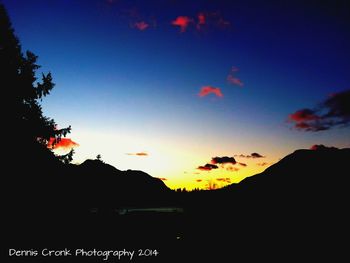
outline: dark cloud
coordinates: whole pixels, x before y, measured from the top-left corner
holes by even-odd
[[[197,169],[204,171],[209,171],[213,169],[217,169],[220,167],[216,166],[218,165],[212,164],[207,163],[207,164],[203,166],[199,166]]]
[[[216,180],[222,182],[231,183],[231,179],[229,178],[216,178]]]
[[[246,158],[264,158],[266,157],[258,153],[254,152],[255,153],[251,153],[250,155],[239,154],[241,155],[235,155],[235,157]]]
[[[294,124],[294,128],[298,130],[315,132],[324,130],[328,130],[334,127],[344,127],[350,125],[350,89],[342,92],[332,94],[325,100],[313,109],[302,109],[297,111],[293,113],[288,116],[288,120]]]
[[[247,164],[239,162],[238,164],[244,167],[248,166],[247,165]]]
[[[262,163],[257,163],[258,166],[265,166],[269,164],[266,162],[260,162]]]
[[[236,159],[235,161],[234,157],[222,156],[224,157],[213,157],[211,161],[212,164],[228,164],[226,163],[232,164],[236,164]]]
[[[255,152],[251,154],[251,157],[254,158],[262,158],[266,157],[261,155],[261,154]]]

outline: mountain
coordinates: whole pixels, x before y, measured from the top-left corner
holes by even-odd
[[[137,206],[162,204],[171,190],[166,186],[162,180],[153,177],[144,172],[132,170],[123,171],[119,170],[114,167],[99,160],[87,160],[79,165],[70,165],[67,169],[65,178],[69,182],[72,199],[79,203],[77,205],[85,209],[95,207],[112,209],[121,206]]]
[[[261,173],[244,179],[238,184],[232,184],[225,189],[225,191],[234,191],[238,194],[244,195],[246,201],[259,203],[268,201],[270,205],[283,201],[295,205],[297,202],[299,206],[315,205],[321,205],[323,207],[333,201],[332,206],[342,203],[347,192],[346,189],[347,173],[349,172],[350,148],[339,149],[333,148],[321,148],[316,150],[298,150],[288,155],[275,164],[271,166]]]
[[[260,260],[265,259],[271,261],[301,260],[328,259],[342,258],[347,250],[343,239],[348,237],[350,219],[348,213],[348,203],[350,193],[348,183],[350,155],[350,149],[323,148],[316,150],[298,150],[285,157],[259,174],[247,178],[237,184],[232,184],[222,189],[205,193],[192,197],[187,210],[189,214],[186,227],[186,235],[189,239],[187,244],[197,244],[202,250],[225,251],[222,255],[230,256],[230,251],[236,251],[232,256],[239,255],[244,257],[248,262],[258,255]]]

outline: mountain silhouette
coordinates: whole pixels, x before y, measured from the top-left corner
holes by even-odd
[[[232,184],[222,189],[205,192],[197,196],[193,195],[188,203],[187,211],[191,214],[188,218],[186,232],[188,243],[196,243],[202,250],[227,251],[219,255],[228,256],[234,247],[236,256],[244,256],[247,261],[255,259],[255,255],[259,255],[259,259],[277,260],[298,259],[312,260],[323,258],[335,259],[343,257],[346,250],[341,238],[346,237],[349,232],[348,202],[349,198],[348,181],[350,154],[350,149],[342,149],[328,148],[316,150],[298,150],[287,156],[261,173],[247,178],[236,184]]]
[[[97,208],[111,211],[116,208],[126,206],[140,206],[161,205],[167,198],[171,191],[162,180],[153,177],[144,172],[132,170],[122,171],[114,167],[99,160],[87,160],[79,165],[70,165],[66,168],[65,177],[69,183],[71,199],[76,201],[75,207],[80,207],[86,211],[86,209]]]
[[[275,164],[267,168],[264,172],[244,179],[238,184],[231,184],[222,191],[232,191],[244,195],[246,203],[247,202],[260,204],[264,202],[272,206],[282,201],[295,207],[297,203],[299,208],[310,206],[314,208],[321,205],[323,209],[328,205],[334,207],[343,202],[346,192],[345,187],[346,173],[349,169],[348,164],[350,160],[350,149],[323,148],[316,150],[297,150],[293,153],[288,155]]]

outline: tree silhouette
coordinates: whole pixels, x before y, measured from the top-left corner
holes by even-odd
[[[53,137],[53,145],[59,142],[61,138],[71,131],[71,127],[58,129],[57,125],[53,119],[43,115],[42,108],[40,104],[43,98],[49,95],[54,86],[50,72],[46,74],[42,73],[41,78],[39,82],[36,75],[37,71],[40,67],[37,63],[37,57],[34,53],[27,51],[23,54],[19,40],[15,35],[10,20],[3,4],[0,4],[0,64],[1,74],[0,81],[3,91],[6,95],[2,99],[6,99],[7,109],[5,113],[5,120],[8,125],[8,130],[15,139],[14,142],[16,147],[32,147],[36,144],[40,144],[43,148],[47,148],[48,143]]]
[[[68,151],[68,153],[64,155],[58,156],[58,159],[62,161],[64,164],[68,164],[71,163],[72,159],[73,161],[73,156],[75,152],[74,149],[71,149],[69,153]]]
[[[96,160],[102,162],[103,162],[102,159],[101,153],[100,155],[99,153],[96,157]]]

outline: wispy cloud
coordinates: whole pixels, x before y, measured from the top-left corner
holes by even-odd
[[[134,27],[139,30],[142,31],[147,30],[145,29],[149,28],[150,25],[146,22],[144,21],[139,21],[141,22],[136,22],[134,23]]]
[[[251,155],[238,154],[240,155],[235,155],[235,157],[246,158],[264,158],[266,157],[258,153],[254,152],[254,153],[249,154]]]
[[[237,77],[236,78],[236,74],[239,70],[238,68],[233,66],[231,69],[230,73],[228,74],[227,79],[228,83],[233,85],[237,85],[241,87],[244,85],[242,81]]]
[[[239,168],[233,166],[229,166],[225,168],[226,170],[232,172],[236,172],[240,170]]]
[[[203,13],[199,13],[197,16],[198,20],[197,25],[197,29],[200,30],[201,30],[202,26],[204,26],[206,23],[206,19],[207,19],[205,14]]]
[[[136,153],[126,153],[127,155],[142,156],[148,156],[150,155],[146,152],[138,152]]]

